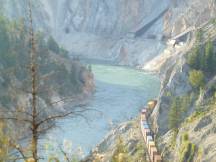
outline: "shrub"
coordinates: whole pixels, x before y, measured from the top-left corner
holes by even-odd
[[[189,139],[188,133],[185,133],[183,136],[183,141],[188,141]]]
[[[196,70],[201,70],[210,75],[214,74],[216,69],[216,66],[214,66],[216,63],[216,53],[214,52],[214,48],[213,41],[209,38],[207,42],[204,46],[202,44],[201,46],[202,33],[200,30],[197,34],[195,46],[194,47],[189,54],[187,58],[187,62],[190,66],[192,68]]]
[[[182,137],[183,139],[180,150],[180,162],[193,162],[193,159],[195,154],[196,146],[192,143],[189,141],[188,135],[186,132]]]
[[[54,39],[54,38],[50,36],[47,42],[48,48],[52,51],[58,54],[60,50],[60,49],[57,43]]]
[[[128,154],[128,150],[126,146],[125,146],[121,137],[119,137],[117,141],[116,150],[115,150],[111,160],[111,162],[130,162],[130,158]]]
[[[188,57],[187,61],[189,65],[193,68],[198,70],[199,69],[200,69],[201,62],[200,59],[200,51],[199,47],[194,47],[191,52],[188,56]]]
[[[191,72],[190,70],[189,77],[189,81],[193,88],[201,88],[203,87],[205,82],[204,77],[204,75],[202,71],[198,70],[192,70]]]
[[[9,161],[10,157],[11,158],[10,152],[12,149],[10,146],[10,141],[9,134],[5,131],[8,130],[7,126],[4,124],[6,123],[0,122],[0,161],[2,162]]]

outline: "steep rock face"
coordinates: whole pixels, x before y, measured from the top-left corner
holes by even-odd
[[[37,77],[36,78],[36,85],[37,111],[40,112],[37,116],[37,122],[43,118],[54,113],[60,112],[63,113],[67,109],[68,105],[72,105],[80,103],[93,93],[94,87],[93,75],[90,70],[89,70],[78,61],[69,59],[67,51],[60,49],[57,43],[50,40],[46,40],[43,34],[39,34],[34,37],[38,41],[35,60]],[[29,51],[29,35],[25,27],[24,23],[16,22],[18,23],[11,22],[5,17],[1,16],[0,21],[0,77],[0,101],[1,117],[7,117],[16,118],[21,121],[25,119],[29,121],[32,107],[31,86],[32,88],[30,68],[28,65],[33,62],[31,62]],[[20,138],[26,135],[29,130],[29,122],[17,122],[17,120],[7,120],[8,125],[15,137]],[[69,96],[73,102],[71,103],[61,100]],[[55,102],[57,104],[51,104]],[[61,101],[63,102],[56,102]]]
[[[147,40],[140,40],[132,38],[128,39],[136,43],[128,45],[127,33],[131,32],[135,32],[156,18],[169,6],[169,0],[162,0],[160,5],[157,5],[158,1],[156,0],[99,0],[92,0],[88,1],[82,0],[64,0],[60,1],[56,0],[45,0],[37,1],[35,0],[33,4],[34,18],[35,25],[48,33],[50,33],[65,47],[70,50],[72,54],[79,55],[86,57],[109,59],[116,59],[123,64],[131,64],[133,65],[141,62],[135,61],[146,55],[156,55],[163,47],[158,40],[157,45],[152,47],[153,51],[149,50],[145,51],[145,48],[153,44],[153,39],[150,44]],[[3,11],[8,16],[13,18],[27,16],[27,1],[25,0],[20,1],[10,0],[1,0]],[[151,27],[148,32],[152,35],[156,35],[162,33],[163,21],[162,18],[155,23],[155,27]],[[120,55],[122,55],[120,49],[125,46],[130,56],[126,59]],[[135,55],[139,55],[137,59],[133,59]],[[141,60],[145,61],[146,59]]]
[[[62,35],[63,31],[67,33],[74,32],[80,32],[89,33],[101,36],[113,36],[115,37],[123,34],[123,35],[135,28],[139,24],[142,22],[145,17],[152,16],[151,12],[159,9],[158,13],[164,8],[160,7],[156,7],[157,1],[155,0],[145,1],[147,0],[118,0],[120,1],[112,0],[92,0],[88,1],[82,0],[66,0],[60,1],[54,0],[47,0],[45,1],[41,1],[41,6],[47,14],[49,18],[49,23],[53,28],[57,35]],[[166,0],[162,0],[162,4],[166,2]]]
[[[182,96],[188,93],[191,89],[190,85],[188,81],[188,74],[190,69],[187,64],[185,59],[185,55],[193,48],[195,41],[196,30],[192,30],[184,37],[186,37],[185,41],[179,42],[177,41],[173,44],[168,42],[166,47],[163,53],[154,59],[143,68],[146,70],[150,70],[161,74],[162,82],[161,92],[160,92],[158,105],[153,114],[153,121],[154,129],[161,134],[165,134],[168,130],[168,115],[170,108],[170,102],[172,97],[178,96]],[[165,16],[165,23],[169,22],[167,29],[169,36],[173,36],[177,35],[187,29],[191,26],[201,27],[204,35],[203,42],[207,40],[205,37],[210,34],[212,38],[216,35],[214,26],[211,22],[211,19],[215,18],[216,14],[215,6],[216,2],[211,0],[208,1],[192,0],[189,1],[176,1],[175,5],[166,13],[169,14]],[[203,13],[198,15],[198,12]],[[191,23],[184,23],[189,22]]]
[[[187,64],[186,63],[184,58],[180,58],[180,60],[175,60],[171,59],[171,63],[172,62],[171,66],[167,67],[162,84],[161,90],[158,103],[152,115],[153,122],[153,129],[161,135],[165,134],[169,129],[168,126],[168,116],[170,109],[171,102],[172,96],[182,96],[191,90],[191,87],[188,80],[188,76],[189,68]]]
[[[195,115],[187,119],[181,126],[179,130],[178,134],[176,138],[176,145],[175,147],[171,146],[172,141],[172,137],[173,135],[171,131],[167,132],[165,135],[160,138],[159,148],[160,148],[166,161],[180,161],[182,153],[181,152],[183,145],[184,141],[183,140],[183,136],[188,135],[188,142],[193,143],[195,146],[195,155],[193,158],[194,162],[198,161],[207,162],[214,162],[216,159],[216,152],[214,148],[216,147],[215,136],[216,138],[216,124],[214,118],[215,120],[216,115],[215,108],[215,104],[213,104],[213,106],[209,112],[197,116]]]
[[[192,90],[188,81],[188,73],[191,69],[187,64],[185,60],[187,54],[190,53],[190,49],[193,48],[193,41],[185,46],[189,47],[184,50],[180,50],[177,54],[176,52],[169,56],[165,63],[160,67],[161,76],[163,77],[162,88],[160,93],[158,105],[153,113],[152,118],[153,127],[156,132],[158,132],[158,146],[163,155],[165,161],[182,161],[182,157],[186,157],[185,152],[187,144],[192,148],[188,154],[193,157],[192,161],[196,161],[215,162],[215,143],[213,139],[215,138],[215,121],[213,120],[215,117],[215,98],[213,97],[215,92],[214,85],[215,87],[215,76],[210,77],[206,76],[207,81],[203,91],[199,93],[199,92]],[[187,112],[183,115],[181,115],[182,120],[179,125],[178,132],[175,139],[174,138],[173,131],[168,128],[168,123],[169,114],[171,107],[171,102],[173,98],[179,96],[183,96],[188,93],[189,94],[196,93],[197,97],[193,97],[189,99],[191,103],[187,107]],[[210,21],[202,27],[203,34],[202,41],[200,45],[201,49],[207,41],[206,37],[209,36],[213,41],[214,46],[215,44],[216,36],[215,23],[212,21]],[[177,107],[177,112],[182,112],[179,104]],[[186,133],[188,140],[184,139]]]
[[[33,0],[34,21],[36,26],[47,33],[51,34],[66,48],[71,51],[72,54],[90,58],[114,60],[123,65],[143,65],[155,56],[161,53],[165,46],[161,39],[163,36],[170,37],[180,33],[191,26],[198,26],[216,15],[215,2],[214,0],[208,0],[204,1],[200,0],[177,0],[173,1],[169,0],[162,0],[158,6],[158,0],[91,0],[87,1],[83,0],[64,0],[60,1],[56,0]],[[27,0],[15,1],[17,0],[0,0],[3,13],[13,18],[22,17],[27,17]],[[133,35],[138,33],[143,33],[138,38]]]
[[[39,1],[33,0],[34,17],[36,24],[38,24],[42,27],[47,27],[49,26],[53,34],[57,36],[64,35],[65,33],[76,32],[89,33],[98,35],[109,36],[115,36],[124,35],[130,31],[141,28],[143,23],[144,24],[148,22],[147,18],[148,19],[152,19],[152,17],[157,15],[164,8],[156,7],[157,1],[155,0],[145,1],[147,0],[123,0],[119,1],[109,0],[111,1],[103,0],[104,1],[96,0],[85,1],[83,0],[71,0],[73,1],[67,0],[60,1],[56,0],[51,0]],[[28,11],[27,7],[28,1],[26,0],[17,1],[13,0],[1,0],[3,12],[6,12],[6,15],[13,18],[22,17],[27,17]],[[163,1],[162,4],[167,1]],[[156,14],[152,14],[153,11]]]
[[[108,59],[114,60],[122,64],[133,65],[141,63],[137,61],[140,57],[145,58],[146,55],[151,55],[150,58],[157,54],[158,52],[164,46],[160,45],[153,46],[155,50],[145,51],[145,44],[151,45],[155,43],[148,43],[148,41],[126,38],[125,37],[129,32],[138,30],[143,25],[152,19],[158,16],[158,14],[166,8],[168,4],[166,0],[161,1],[162,6],[157,6],[157,0],[134,0],[136,1],[126,0],[117,1],[111,0],[99,0],[83,1],[85,0],[74,1],[64,0],[63,2],[53,3],[53,1],[43,1],[45,11],[49,11],[48,14],[49,15],[53,30],[53,34],[61,44],[71,51],[74,55],[80,55],[84,57]],[[121,52],[121,48],[125,48],[126,53]],[[161,22],[158,26],[162,26]],[[146,61],[144,58],[142,61]],[[137,57],[134,58],[135,54]]]
[[[121,138],[122,142],[121,148],[122,146],[128,153],[128,157],[131,157],[129,161],[140,161],[145,162],[149,161],[149,158],[147,153],[147,149],[145,146],[142,134],[141,133],[139,123],[140,125],[139,119],[134,119],[136,120],[126,122],[119,125],[115,128],[113,128],[110,132],[104,139],[91,153],[88,157],[81,162],[91,162],[95,161],[102,162],[107,162],[112,161],[113,155],[114,157],[115,152],[119,146],[119,141]]]
[[[184,31],[188,28],[192,26],[194,26],[198,27],[203,24],[210,20],[211,18],[215,18],[216,12],[216,5],[214,0],[208,0],[204,1],[200,0],[177,0],[173,1],[172,6],[168,12],[167,12],[165,17],[164,20],[164,31],[165,35],[170,36],[174,36]]]

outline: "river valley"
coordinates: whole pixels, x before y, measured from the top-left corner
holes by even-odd
[[[45,138],[45,142],[42,147],[46,150],[46,155],[56,156],[56,153],[60,151],[58,146],[60,146],[68,153],[74,153],[80,156],[84,156],[88,154],[98,143],[100,143],[105,136],[110,130],[118,124],[122,122],[126,121],[137,116],[139,111],[144,104],[149,100],[154,98],[158,95],[160,87],[160,82],[158,77],[154,75],[145,73],[141,71],[133,69],[128,67],[99,64],[92,64],[92,69],[95,79],[96,91],[93,96],[88,103],[87,108],[98,110],[96,111],[89,111],[84,114],[88,121],[82,118],[70,118],[59,121],[57,124],[58,127],[52,130],[47,134]]]

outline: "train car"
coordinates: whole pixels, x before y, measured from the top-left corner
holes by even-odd
[[[147,143],[146,141],[147,147],[149,143],[151,141],[153,141],[153,139],[151,135],[148,135],[146,138]]]
[[[143,121],[142,122],[143,125],[148,125],[147,121],[145,120]]]
[[[147,135],[150,135],[151,133],[150,129],[144,129],[143,137],[144,137],[145,142],[147,142]]]
[[[140,119],[141,130],[144,140],[146,144],[151,161],[152,162],[162,162],[162,158],[160,154],[159,154],[153,137],[153,133],[151,132],[150,127],[147,121],[148,116],[150,115],[152,111],[155,107],[157,103],[157,101],[155,100],[148,102],[148,107],[143,109],[142,108],[141,115],[141,121]]]
[[[142,108],[141,114],[144,114],[142,115],[146,114],[147,110],[145,107],[143,110]]]
[[[149,125],[146,123],[142,123],[143,125],[144,130],[145,129],[149,129]]]
[[[149,128],[147,128],[143,129],[143,130],[146,135],[152,132],[151,131]]]
[[[146,115],[142,114],[141,115],[141,121],[147,121]]]

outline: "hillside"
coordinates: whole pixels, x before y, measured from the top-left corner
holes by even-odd
[[[132,35],[161,14],[169,5],[168,0],[162,0],[161,5],[157,5],[157,0],[139,0],[129,1],[125,0],[121,1],[111,0],[92,0],[88,2],[81,0],[76,1],[64,0],[60,2],[57,0],[35,1],[33,7],[33,15],[35,22],[35,27],[45,32],[50,34],[64,47],[69,51],[71,55],[77,55],[86,58],[92,58],[106,60],[111,60],[121,64],[130,65],[142,64],[156,55],[163,47],[163,42],[157,39],[142,39],[130,37],[130,32]],[[3,13],[13,19],[21,17],[27,13],[27,8],[22,6],[27,6],[25,0],[19,1],[1,0],[1,8]],[[160,37],[163,27],[162,16],[158,21],[149,27],[150,31],[146,33],[143,37],[148,37],[148,35],[154,35]],[[126,52],[124,57],[124,52],[122,53],[124,47]],[[129,54],[137,55],[135,58]]]
[[[46,38],[43,33],[38,32],[36,35],[37,50],[38,56],[37,64],[39,77],[37,81],[38,83],[38,98],[41,110],[43,110],[44,115],[47,115],[58,110],[58,112],[60,107],[64,111],[67,102],[72,105],[75,105],[81,102],[91,95],[94,90],[93,74],[77,60],[70,60],[66,50],[58,46],[58,45],[52,37]],[[0,20],[0,90],[1,88],[0,97],[1,116],[13,115],[10,112],[22,112],[27,111],[31,102],[30,94],[31,90],[30,67],[29,42],[28,29],[22,20],[18,21],[10,21],[5,17],[1,16]],[[14,131],[10,132],[17,138],[22,138],[25,128],[24,123],[14,122],[8,122],[8,126]],[[60,100],[63,102],[53,105],[51,104]],[[18,124],[24,125],[21,128]],[[71,104],[71,98],[73,102]]]
[[[158,98],[158,103],[152,115],[150,120],[152,128],[157,135],[157,145],[165,161],[170,162],[176,161],[181,162],[186,161],[193,162],[197,161],[214,162],[216,159],[214,138],[215,138],[215,79],[216,71],[214,67],[216,62],[216,28],[215,19],[216,13],[214,1],[207,1],[192,0],[188,1],[175,1],[175,4],[169,10],[164,18],[166,29],[164,32],[166,43],[165,47],[159,55],[143,66],[144,70],[159,74],[161,78],[161,89]],[[129,149],[127,142],[130,138],[126,133],[116,133],[120,136],[126,135],[126,138],[123,138],[125,149]],[[105,139],[109,143],[115,142],[114,135]],[[106,149],[105,153],[103,156],[109,155],[109,148]],[[104,147],[103,142],[99,148]],[[133,158],[133,153],[129,155]],[[138,141],[142,141],[141,137]]]
[[[201,28],[195,32],[196,39],[191,47],[180,55],[180,56],[176,55],[175,64],[170,65],[166,63],[165,69],[164,82],[163,82],[159,99],[159,103],[153,115],[153,124],[154,128],[158,133],[158,142],[165,159],[169,161],[175,160],[180,161],[191,156],[191,161],[215,161],[215,151],[213,148],[214,143],[211,139],[215,137],[214,129],[215,121],[213,120],[215,112],[215,71],[214,67],[215,63],[215,44],[216,40],[215,21],[211,20]],[[195,150],[189,150],[192,144]],[[184,135],[187,139],[184,142]],[[187,150],[189,154],[186,154]]]
[[[35,26],[46,33],[51,33],[54,38],[73,55],[77,55],[81,57],[115,61],[119,64],[143,67],[147,62],[162,52],[166,46],[166,40],[177,35],[192,26],[198,26],[204,23],[209,19],[215,17],[215,7],[214,0],[200,1],[202,0],[177,0],[173,1],[169,0],[161,0],[159,6],[157,0],[143,0],[129,1],[125,0],[121,1],[107,0],[92,0],[88,2],[82,0],[74,1],[66,0],[59,2],[56,0],[52,0],[40,1],[34,1],[33,15],[35,20]],[[24,17],[22,16],[27,14],[27,8],[21,6],[26,6],[26,0],[19,1],[1,0],[2,7],[2,12],[12,18]],[[142,33],[137,35],[136,33]]]
[[[216,78],[216,0],[210,0],[154,0],[72,0],[33,0],[32,10],[34,22],[33,26],[36,31],[38,57],[39,81],[40,88],[39,101],[45,111],[43,115],[48,117],[53,111],[61,112],[68,109],[72,105],[61,102],[53,109],[48,109],[51,103],[69,96],[73,98],[72,107],[80,103],[94,91],[93,75],[90,67],[85,67],[76,59],[70,58],[80,58],[111,62],[120,65],[125,65],[158,75],[161,80],[160,92],[157,98],[157,104],[149,119],[152,131],[155,135],[157,147],[165,162],[216,162],[215,142],[216,130]],[[27,1],[1,0],[0,12],[1,13],[0,22],[0,106],[4,110],[14,110],[18,108],[22,111],[23,107],[30,107],[29,90],[29,47],[28,28],[26,23],[27,15]],[[119,125],[110,132],[105,138],[83,161],[87,162],[130,162],[149,161],[140,131],[138,118]],[[20,137],[25,129],[20,130],[16,123],[9,123]],[[101,91],[107,91],[104,86]],[[99,97],[106,99],[103,95]],[[111,93],[115,93],[109,89]]]

